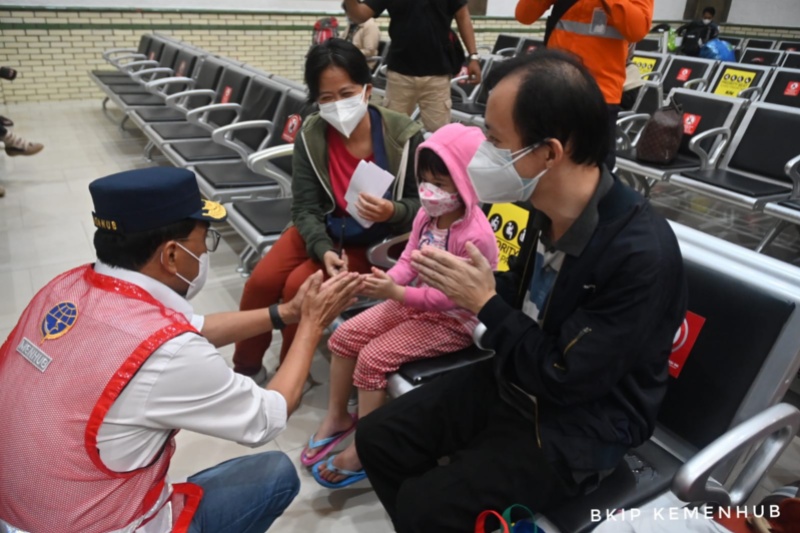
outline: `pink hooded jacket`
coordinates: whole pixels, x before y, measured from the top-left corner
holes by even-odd
[[[497,265],[498,251],[495,235],[485,215],[479,206],[477,196],[466,170],[467,166],[485,137],[479,128],[465,126],[459,123],[453,123],[440,128],[427,140],[418,146],[417,153],[424,148],[432,149],[444,162],[466,207],[464,216],[451,225],[448,240],[447,249],[452,254],[467,259],[466,243],[470,242],[478,248],[494,269]],[[411,265],[411,253],[419,248],[419,240],[426,228],[433,220],[424,209],[420,208],[414,220],[408,242],[397,264],[386,273],[398,284],[406,287],[404,304],[410,307],[431,311],[449,311],[458,307],[440,291],[431,287],[409,285],[417,278],[418,273]]]

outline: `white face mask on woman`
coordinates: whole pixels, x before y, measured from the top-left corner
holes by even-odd
[[[364,99],[366,92],[366,84],[361,93],[355,96],[329,103],[319,104],[320,112],[320,116],[333,127],[343,135],[348,138],[367,112],[368,104]]]
[[[468,165],[467,172],[472,182],[479,200],[484,203],[501,203],[523,201],[529,200],[542,176],[548,172],[547,168],[531,179],[523,179],[516,170],[514,163],[543,144],[538,143],[514,152],[507,149],[499,149],[489,142],[484,140]]]

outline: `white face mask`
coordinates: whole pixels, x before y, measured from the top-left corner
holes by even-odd
[[[703,19],[703,24],[707,25],[711,23],[711,19]]]
[[[480,146],[467,167],[467,171],[475,189],[479,200],[484,203],[495,203],[518,202],[529,200],[542,176],[548,172],[547,168],[531,179],[523,179],[516,170],[514,163],[540,146],[541,142],[512,153],[509,149],[498,149],[488,141],[484,141]]]
[[[333,102],[318,105],[320,109],[320,116],[343,135],[348,138],[367,112],[368,105],[364,98],[366,91],[366,84],[360,95]]]
[[[199,271],[195,279],[191,281],[187,279],[179,273],[175,272],[177,277],[187,283],[189,287],[185,296],[186,300],[190,300],[198,294],[206,283],[209,267],[209,254],[205,252],[198,257],[179,243],[175,243],[181,248],[199,262]]]
[[[459,193],[449,193],[434,185],[428,182],[424,182],[419,185],[419,195],[422,207],[430,217],[437,217],[452,212],[459,208],[463,205]]]

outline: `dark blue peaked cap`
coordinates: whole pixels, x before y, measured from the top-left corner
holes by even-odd
[[[89,186],[94,205],[93,217],[95,226],[100,229],[120,233],[132,233],[151,230],[187,219],[205,220],[211,222],[225,221],[227,214],[222,204],[202,199],[194,174],[189,170],[171,167],[153,167],[122,172],[94,180]]]

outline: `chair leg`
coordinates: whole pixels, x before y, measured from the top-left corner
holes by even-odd
[[[102,109],[105,111],[107,111],[107,103],[108,103],[110,99],[106,96],[103,101],[102,104]]]
[[[151,141],[149,141],[146,145],[143,150],[143,155],[144,159],[148,162],[152,162],[153,161],[152,156],[152,152],[155,147],[155,144]]]
[[[125,126],[129,119],[129,116],[126,114],[121,122],[120,121],[119,128],[121,132],[125,132],[126,131]]]
[[[778,220],[773,226],[767,233],[756,248],[755,251],[761,254],[765,248],[771,244],[778,235],[785,229],[789,222],[782,220]]]
[[[247,246],[242,252],[239,256],[239,267],[236,269],[244,278],[249,277],[251,269],[249,265],[252,260],[254,255],[256,254],[256,250],[252,246]]]

